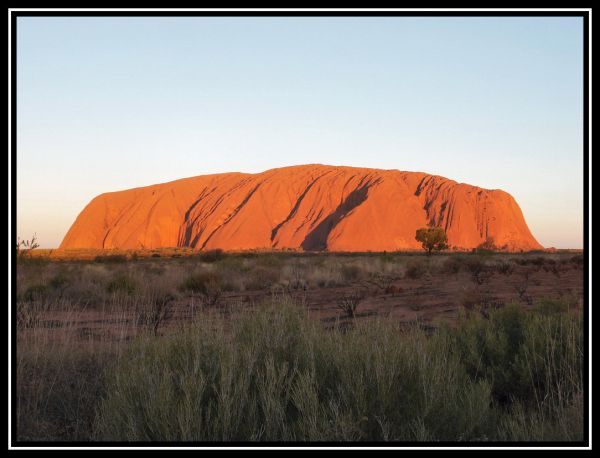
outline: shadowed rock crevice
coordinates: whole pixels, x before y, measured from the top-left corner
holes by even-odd
[[[221,229],[229,223],[239,212],[247,203],[261,185],[260,181],[246,196],[243,200],[235,209],[226,219],[223,223],[213,230],[209,236],[205,240],[200,249],[204,249],[206,245],[216,232]],[[192,246],[195,248],[198,242],[197,238]]]
[[[307,194],[317,181],[329,172],[327,172],[320,176],[315,179],[310,183],[308,185],[301,195],[300,195],[291,211],[287,217],[272,230],[271,235],[271,242],[273,242],[280,228],[292,219],[296,214],[302,202]]]
[[[446,229],[449,242],[454,249],[471,249],[482,243],[487,236],[493,236],[497,244],[511,251],[542,249],[529,230],[519,206],[509,194],[499,190],[487,190],[438,176],[400,171],[312,164],[303,166],[282,167],[257,174],[233,173],[201,176],[150,186],[103,194],[93,199],[80,214],[61,244],[60,249],[101,248],[138,249],[142,242],[144,249],[178,246],[204,249],[218,247],[226,250],[285,249],[345,251],[383,251],[422,249],[415,237],[416,229],[430,225],[439,225]]]
[[[302,249],[308,251],[321,251],[327,249],[327,240],[329,235],[338,223],[353,210],[360,205],[367,199],[368,191],[371,184],[367,183],[359,187],[350,193],[342,203],[337,207],[335,211],[328,216],[309,233],[301,244]]]
[[[198,197],[188,208],[184,215],[184,226],[183,235],[181,235],[181,229],[180,231],[180,235],[178,239],[178,246],[183,247],[190,247],[193,236],[193,226],[190,220],[190,216],[192,212],[203,199],[207,196],[207,188],[205,187],[202,191]],[[214,187],[208,194],[216,189]]]

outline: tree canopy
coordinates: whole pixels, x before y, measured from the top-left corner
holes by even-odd
[[[440,251],[444,249],[448,248],[447,240],[447,236],[444,229],[440,227],[429,227],[427,228],[421,228],[416,231],[416,240],[422,243],[423,248],[429,255],[433,251]]]

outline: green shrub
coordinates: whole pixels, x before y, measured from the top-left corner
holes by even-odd
[[[558,305],[541,305],[529,313],[512,304],[483,316],[476,309],[460,318],[458,325],[429,331],[384,320],[355,321],[349,328],[336,325],[327,330],[318,320],[309,319],[304,309],[285,297],[231,319],[209,311],[199,320],[162,337],[144,333],[114,353],[100,354],[98,344],[73,348],[71,344],[26,345],[20,341],[17,369],[17,416],[19,440],[234,441],[515,441],[581,441],[583,437],[583,334],[581,316]],[[157,304],[167,304],[172,298],[156,293]]]
[[[467,310],[473,310],[478,306],[482,305],[483,300],[482,293],[475,289],[463,289],[459,295],[459,304]]]
[[[206,292],[207,284],[211,282],[218,282],[219,280],[218,276],[216,273],[205,271],[193,274],[187,277],[187,279],[180,285],[180,290],[184,291],[188,291],[194,293],[201,293]]]
[[[350,292],[341,294],[337,301],[337,305],[347,316],[351,318],[355,318],[356,310],[361,301],[365,298],[365,291],[358,289],[356,289]]]
[[[94,259],[95,262],[102,263],[123,263],[127,261],[127,257],[126,255],[116,254],[110,254],[106,255],[97,255]]]
[[[212,249],[214,250],[201,251],[198,255],[199,261],[206,263],[212,263],[217,262],[225,258],[225,252],[221,249]]]
[[[476,247],[473,251],[478,254],[484,256],[490,256],[499,249],[495,243],[494,237],[488,236],[485,240]]]
[[[442,265],[441,270],[444,273],[451,274],[455,274],[461,271],[464,261],[462,257],[456,256],[449,256]]]
[[[47,285],[41,284],[35,284],[28,287],[25,291],[23,295],[23,300],[28,301],[37,301],[45,299],[49,293],[49,289]]]
[[[126,354],[110,379],[106,397],[99,410],[98,438],[113,440],[219,441],[280,440],[458,440],[483,439],[490,419],[489,386],[485,381],[471,382],[457,357],[447,353],[448,337],[441,334],[429,339],[417,328],[404,335],[397,327],[381,322],[372,322],[347,333],[325,331],[294,308],[279,303],[277,308],[267,309],[236,322],[229,336],[221,326],[207,320],[200,326],[159,341],[147,342]]]
[[[256,261],[256,265],[265,268],[275,269],[279,269],[283,266],[286,254],[282,253],[278,253],[272,252],[274,253],[261,253],[257,255]]]
[[[497,271],[503,275],[511,275],[514,271],[514,264],[510,262],[505,261],[501,261],[501,262],[497,264]]]
[[[281,273],[280,269],[273,267],[267,267],[259,265],[253,268],[249,273],[249,277],[245,284],[245,289],[251,291],[268,289],[280,280]]]
[[[341,267],[341,274],[344,281],[349,282],[357,281],[362,275],[362,270],[359,266],[352,264],[343,264]]]
[[[35,300],[36,301],[17,301],[16,306],[16,323],[18,329],[23,329],[34,328],[39,325],[43,313],[48,310],[49,306],[48,302]]]
[[[540,268],[546,263],[546,259],[542,256],[536,256],[538,257],[531,258],[529,261],[530,264]]]
[[[97,406],[104,393],[106,370],[116,361],[111,354],[55,344],[51,344],[43,349],[20,345],[19,349],[17,369],[17,382],[13,387],[16,397],[16,425],[19,441],[88,441],[92,439]]]
[[[49,285],[52,288],[56,290],[61,290],[65,288],[71,283],[71,279],[66,272],[60,272],[57,274],[50,280]]]
[[[528,260],[524,258],[511,258],[511,262],[512,262],[518,265],[524,266],[528,264]]]
[[[221,295],[222,290],[220,277],[216,272],[204,271],[189,276],[182,284],[180,290],[189,292],[200,295],[206,305],[215,305],[218,301]]]
[[[487,319],[479,315],[473,315],[459,323],[456,332],[457,345],[472,381],[483,379],[491,382],[491,390],[494,400],[502,404],[509,404],[515,401],[526,403],[545,399],[551,390],[555,397],[564,397],[579,391],[582,386],[581,357],[582,351],[582,338],[581,317],[574,317],[553,304],[551,313],[528,313],[517,304],[510,304],[498,310],[492,310]]]
[[[388,251],[383,251],[379,258],[383,263],[390,263],[397,262],[397,258],[392,255],[393,254],[386,252]]]
[[[153,331],[154,335],[158,335],[158,330],[161,325],[172,317],[172,302],[177,298],[168,292],[158,290],[157,288],[152,288],[149,292],[142,296],[141,300],[135,303],[134,317],[136,326],[144,326]]]
[[[106,289],[110,294],[119,293],[128,295],[132,295],[137,289],[137,285],[135,281],[130,277],[122,274],[118,275],[108,282]]]
[[[576,255],[571,258],[571,262],[578,268],[583,268],[584,258],[583,254],[579,254],[577,255]]]
[[[426,263],[422,260],[418,259],[412,259],[407,263],[406,270],[406,275],[408,278],[415,279],[421,278],[427,271]]]
[[[488,282],[492,276],[493,272],[491,268],[478,256],[474,256],[469,258],[465,261],[465,265],[468,271],[470,272],[472,281],[478,285],[481,285]]]
[[[550,315],[563,314],[569,312],[569,303],[563,300],[549,299],[543,299],[535,304],[534,309],[536,312],[542,315]]]

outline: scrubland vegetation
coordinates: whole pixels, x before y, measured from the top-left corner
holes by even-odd
[[[584,439],[584,357],[582,317],[583,257],[577,254],[461,254],[433,256],[390,253],[357,255],[231,254],[216,251],[175,258],[104,254],[88,261],[51,261],[33,257],[18,260],[15,317],[17,328],[16,377],[16,432],[19,441],[579,441]]]

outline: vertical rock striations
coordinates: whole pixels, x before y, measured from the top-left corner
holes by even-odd
[[[421,249],[414,237],[417,229],[428,225],[441,226],[446,230],[451,246],[457,249],[472,249],[491,235],[499,246],[511,251],[538,249],[542,248],[532,235],[516,202],[508,193],[500,190],[488,190],[456,182],[442,177],[417,172],[317,165],[306,165],[273,169],[257,174],[229,173],[194,177],[156,185],[99,195],[86,206],[65,236],[60,248],[110,248],[131,249],[185,246],[200,249],[220,248],[227,250],[264,249],[289,249],[344,251],[384,251]]]

